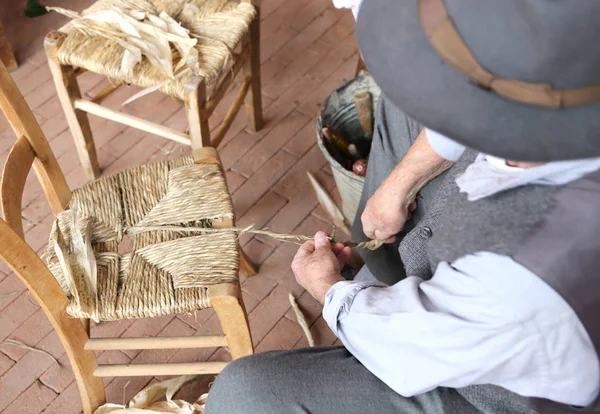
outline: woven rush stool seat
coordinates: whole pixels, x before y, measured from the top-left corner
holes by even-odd
[[[86,175],[92,180],[101,176],[88,113],[157,135],[194,148],[219,146],[233,123],[241,107],[245,105],[250,129],[257,132],[263,126],[260,71],[260,0],[98,0],[92,6],[80,13],[58,8],[51,8],[71,18],[70,22],[46,36],[44,45],[54,83]],[[104,99],[123,85],[134,85],[145,89],[126,100],[143,99],[144,94],[159,91],[183,102],[188,129],[181,131],[153,121],[101,105]],[[89,99],[83,99],[76,77],[87,71],[107,77],[110,82]],[[211,131],[209,120],[239,74],[243,74],[235,96],[216,129]]]
[[[71,300],[67,309],[69,316],[99,320],[150,317],[189,312],[210,307],[207,291],[208,286],[223,283],[234,283],[238,281],[239,257],[236,233],[228,232],[192,235],[169,231],[149,229],[163,226],[183,226],[210,227],[214,223],[233,218],[233,210],[225,179],[218,164],[194,164],[191,156],[140,166],[98,180],[74,191],[69,208],[60,213],[55,220],[46,255],[49,268]],[[84,283],[87,260],[84,239],[89,239],[97,269],[97,294]],[[132,252],[119,255],[119,243],[127,236],[131,238]]]
[[[196,37],[200,71],[197,75],[203,76],[209,90],[213,87],[218,76],[224,72],[225,65],[232,52],[249,29],[250,24],[256,15],[256,9],[252,4],[229,0],[100,0],[81,13],[87,15],[116,6],[128,7],[137,10],[143,10],[156,15],[165,12],[179,22]],[[114,80],[146,88],[164,84],[159,90],[183,100],[185,96],[184,85],[191,72],[174,80],[170,79],[166,74],[145,59],[138,65],[130,75],[124,74],[121,69],[121,62],[125,49],[117,41],[102,37],[89,35],[78,30],[73,23],[69,23],[58,30],[68,36],[57,50],[57,57],[61,64],[82,68],[95,73],[102,74]]]

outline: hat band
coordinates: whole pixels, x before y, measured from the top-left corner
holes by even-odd
[[[492,91],[501,96],[521,103],[554,109],[586,105],[600,101],[600,84],[575,89],[563,90],[556,90],[548,83],[530,83],[512,79],[502,78],[494,75],[479,64],[457,31],[447,11],[444,0],[419,0],[419,15],[421,24],[428,41],[440,57],[449,64],[472,80],[482,88]]]

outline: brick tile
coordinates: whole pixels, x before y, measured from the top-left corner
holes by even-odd
[[[201,395],[208,393],[209,389],[209,385],[213,382],[215,377],[212,375],[201,376],[198,380],[184,386],[174,395],[174,399],[182,400],[190,402],[194,402],[198,400]]]
[[[266,194],[244,214],[237,221],[238,226],[246,226],[254,224],[257,229],[261,228],[286,204],[286,200],[280,196],[270,191]],[[240,236],[240,245],[245,246],[254,235],[246,233],[241,235]]]
[[[261,301],[261,302],[249,315],[249,321],[254,343],[259,343],[276,324],[282,317],[282,315],[291,307],[288,296],[291,292],[297,294],[303,290],[295,281],[291,275],[286,275],[269,295]]]
[[[130,319],[123,319],[116,321],[103,321],[97,324],[93,322],[91,322],[90,336],[94,338],[119,337],[133,324],[134,320]]]
[[[46,197],[42,194],[37,198],[30,203],[27,207],[23,209],[22,216],[34,226],[39,224],[52,214],[52,211]],[[25,230],[26,234],[31,228],[29,230]]]
[[[41,127],[47,140],[51,140],[52,139],[68,128],[67,122],[63,112],[61,112],[41,123]]]
[[[261,14],[261,20],[265,20],[268,16],[279,8],[283,4],[288,3],[284,0],[263,0],[261,3],[261,10],[260,8]]]
[[[296,301],[305,318],[306,322],[310,327],[322,314],[322,305],[307,292],[305,290],[301,295],[296,298]],[[296,315],[291,307],[288,312],[284,315],[291,320],[296,321]]]
[[[180,108],[180,104],[168,96],[159,94],[152,94],[127,106],[123,112],[135,114],[140,117],[151,120],[156,123],[161,123],[174,113]],[[116,157],[120,156],[130,149],[135,146],[137,142],[148,134],[146,132],[132,128],[126,128],[123,132],[101,147]]]
[[[261,27],[260,38],[261,44],[273,35],[282,25],[292,29],[291,25],[294,18],[303,7],[302,2],[285,2],[285,3],[261,22]]]
[[[271,253],[273,252],[274,248],[273,246],[263,243],[256,239],[252,239],[249,243],[244,246],[244,250],[249,257],[252,261],[254,263],[258,265],[262,264]]]
[[[342,17],[342,13],[331,5],[300,32],[282,48],[282,52],[272,56],[273,58],[278,60],[285,64],[290,63],[308,47],[313,43]]]
[[[4,309],[0,315],[0,340],[4,340],[6,338],[17,328],[40,308],[35,304],[33,299],[29,297],[28,292],[24,292],[15,300]]]
[[[245,309],[247,314],[251,312],[260,302],[249,294],[243,291],[242,290],[242,295]],[[251,277],[259,276],[258,274],[254,276]]]
[[[321,315],[310,328],[313,338],[315,342],[315,345],[320,346],[320,345],[325,346],[333,345],[333,343],[338,339],[330,329],[323,317]]]
[[[312,147],[303,157],[299,159],[293,167],[277,182],[273,188],[278,194],[288,199],[291,199],[299,193],[299,188],[309,182],[306,172],[317,173],[327,162],[324,157],[323,157],[317,144],[315,143]]]
[[[287,47],[288,42],[296,35],[296,31],[285,27],[279,27],[268,40],[269,41],[262,42],[261,46],[260,55],[260,60],[262,64],[268,59],[272,57],[279,49],[283,47]]]
[[[45,409],[44,414],[78,414],[82,412],[82,407],[78,388],[76,383],[74,381]]]
[[[25,240],[30,247],[36,252],[43,248],[47,244],[49,236],[51,232],[52,224],[54,220],[54,216],[48,216],[39,223],[33,226],[25,235]]]
[[[237,161],[242,157],[244,157],[247,153],[258,141],[258,137],[247,132],[244,130],[238,134],[229,142],[225,145],[219,148],[219,154],[224,169],[227,170]]]
[[[0,411],[4,410],[13,401],[33,383],[50,365],[55,363],[45,355],[34,352],[30,352],[22,358],[0,378]]]
[[[26,291],[26,288],[22,281],[13,273],[9,273],[0,283],[0,310],[4,313],[3,309],[4,309],[20,297],[21,294]]]
[[[48,65],[40,65],[32,72],[27,76],[17,80],[16,82],[19,89],[24,96],[35,90],[42,85],[46,83],[52,83],[52,81],[48,82],[51,78],[51,74]]]
[[[131,362],[131,358],[122,352],[120,351],[105,351],[97,357],[97,363],[100,365],[126,364],[128,364]],[[116,377],[103,377],[102,379],[105,387],[107,387]]]
[[[230,194],[231,193],[237,190],[246,180],[246,178],[240,174],[236,172],[230,170],[225,173],[225,175],[229,190]]]
[[[275,181],[291,168],[296,159],[293,155],[280,151],[263,165],[264,166],[250,178],[234,193],[232,197],[235,209],[238,215],[242,215],[256,202],[265,194]]]
[[[45,351],[53,356],[57,359],[61,358],[65,353],[63,345],[56,332],[53,330],[36,345],[35,347]],[[52,361],[53,365],[56,362]]]
[[[246,279],[242,285],[242,290],[261,302],[277,285],[289,270],[291,262],[297,250],[297,246],[283,243],[279,245],[267,259],[262,263],[258,277],[253,277]]]
[[[211,308],[199,310],[193,313],[185,314],[178,314],[177,318],[182,321],[189,325],[192,329],[197,330],[201,329],[208,320],[213,317],[215,311]]]
[[[64,355],[58,359],[61,365],[54,364],[45,372],[42,375],[38,380],[47,387],[51,389],[56,393],[59,394],[65,390],[75,379],[69,360],[66,354],[62,354]]]
[[[279,123],[259,142],[255,145],[237,162],[231,168],[248,177],[254,173],[284,145],[291,139],[295,132],[299,130],[311,120],[306,115],[293,111]]]
[[[39,309],[20,326],[9,336],[10,339],[18,341],[29,346],[34,346],[54,329],[48,320],[43,310]],[[2,343],[0,346],[0,350],[10,357],[12,360],[17,361],[30,351],[7,343]]]
[[[41,412],[57,397],[57,393],[52,390],[38,381],[36,381],[11,404],[2,412],[5,414],[28,413],[37,413]]]
[[[202,362],[207,361],[210,356],[215,352],[217,348],[192,348],[190,349],[183,349],[175,350],[174,355],[168,361],[174,363],[193,362]],[[194,333],[195,336],[214,335],[219,335],[223,333],[218,319],[215,314],[204,323],[202,327]]]
[[[15,361],[14,361],[4,354],[4,353],[0,352],[0,377],[12,367],[15,363]]]
[[[316,118],[311,118],[311,121],[309,122],[292,137],[283,147],[286,151],[298,157],[302,157],[316,142]]]
[[[42,189],[40,183],[35,175],[34,171],[31,171],[26,181],[24,192],[22,198],[22,206],[24,207],[28,206],[31,202],[37,198],[42,194],[43,194]]]
[[[258,345],[255,350],[256,353],[266,352],[267,351],[291,349],[301,338],[304,334],[302,328],[296,323],[287,318],[282,317],[273,328]]]
[[[306,98],[298,108],[302,112],[310,116],[314,116],[317,114],[322,103],[327,96],[345,82],[353,78],[355,69],[355,61],[353,61],[353,56],[341,64],[341,66],[322,83],[317,87],[312,89],[313,92]]]
[[[125,337],[154,337],[160,332],[174,319],[174,315],[169,315],[153,318],[146,318],[138,319],[120,336]],[[131,358],[133,358],[141,352],[138,350],[124,350],[123,352]]]
[[[56,93],[55,87],[53,82],[46,82],[27,95],[25,97],[27,103],[32,110],[34,110],[41,105],[53,97]]]
[[[338,47],[346,43],[356,45],[354,33],[355,20],[350,10],[341,10],[339,20],[323,34],[321,35],[316,43],[328,44],[330,46]],[[314,43],[308,48],[314,51],[318,51],[319,46]]]
[[[331,6],[328,2],[324,2],[320,0],[313,0],[308,3],[304,5],[300,11],[296,14],[289,24],[293,28],[297,30],[303,29],[317,18],[320,14]],[[336,12],[342,14],[344,11],[338,11]]]

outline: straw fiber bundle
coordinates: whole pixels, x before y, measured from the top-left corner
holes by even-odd
[[[174,226],[182,230],[185,226],[202,227],[234,216],[224,177],[218,165],[193,163],[191,156],[178,159],[140,166],[112,176],[103,178],[74,191],[70,207],[56,217],[46,256],[51,271],[71,299],[67,311],[72,317],[106,320],[148,317],[187,312],[210,307],[206,287],[213,284],[237,281],[239,268],[237,236],[233,231],[220,234],[192,234],[169,230],[136,231],[136,226],[150,223],[159,226]],[[119,245],[126,235],[132,240],[132,252],[125,254],[119,253]]]
[[[115,80],[145,88],[157,88],[172,96],[184,99],[184,83],[190,75],[203,76],[209,88],[214,87],[220,76],[227,68],[230,56],[247,31],[257,11],[251,4],[234,0],[99,0],[80,14],[59,8],[50,8],[74,19],[59,30],[68,36],[58,50],[58,58],[61,63],[105,75]]]

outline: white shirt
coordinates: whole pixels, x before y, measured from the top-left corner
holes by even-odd
[[[408,397],[425,392],[440,386],[456,388],[476,384],[495,384],[524,396],[540,397],[572,405],[584,406],[593,402],[600,390],[600,362],[589,337],[575,313],[563,298],[538,277],[509,257],[489,252],[477,252],[460,258],[451,263],[442,262],[438,266],[432,279],[425,281],[412,275],[392,286],[386,286],[374,281],[337,282],[327,293],[323,315],[329,326],[352,354],[368,369],[399,394]],[[486,167],[496,177],[506,174],[518,180],[518,185],[526,185],[537,180],[544,180],[546,185],[556,185],[573,180],[600,167],[600,159],[580,160],[564,163],[551,163],[528,169],[515,169],[490,163],[486,156],[480,156],[474,164],[479,168],[468,171],[456,181],[464,192],[481,190],[479,186],[468,187]],[[486,183],[487,196],[506,189],[503,180],[495,180],[496,186]],[[365,265],[356,280],[374,279]]]
[[[359,9],[362,2],[362,0],[333,0],[333,3],[336,8],[346,8],[351,9],[354,16],[355,20],[357,19]]]

